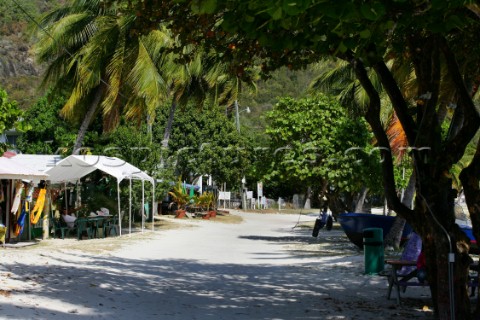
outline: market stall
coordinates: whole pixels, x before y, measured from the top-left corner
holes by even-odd
[[[0,226],[1,239],[2,243],[9,242],[11,237],[17,237],[22,234],[25,224],[29,225],[29,221],[33,221],[38,222],[42,210],[45,199],[45,191],[39,198],[31,211],[30,207],[33,203],[32,193],[35,184],[47,179],[49,175],[44,172],[38,172],[30,167],[18,162],[14,159],[1,156],[0,159],[0,215],[2,226]]]
[[[152,201],[151,210],[152,228],[153,230],[154,213],[153,211],[154,207],[153,203],[154,199],[154,179],[140,169],[121,159],[115,157],[111,157],[96,155],[72,155],[60,161],[53,167],[45,171],[49,176],[50,181],[58,183],[74,182],[96,170],[100,170],[105,173],[115,178],[117,182],[117,197],[118,201],[117,205],[118,211],[120,236],[121,234],[121,223],[122,219],[121,215],[120,190],[120,182],[125,179],[131,180],[138,180],[142,181],[142,231],[144,226],[144,212],[145,208],[144,189],[144,182],[147,181],[152,184]],[[129,207],[129,229],[131,233],[131,204]],[[131,200],[131,191],[130,198]]]

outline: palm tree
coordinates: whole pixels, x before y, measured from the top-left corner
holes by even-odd
[[[238,96],[239,79],[228,74],[227,66],[221,63],[216,55],[194,46],[185,47],[182,54],[177,54],[172,50],[175,41],[166,28],[161,26],[145,35],[136,34],[135,16],[118,11],[115,6],[110,6],[99,0],[74,0],[70,5],[53,11],[44,16],[39,24],[40,34],[36,49],[39,61],[49,63],[43,84],[53,84],[53,88],[60,92],[68,92],[69,98],[61,112],[68,119],[83,119],[73,148],[73,153],[78,153],[88,128],[94,117],[101,108],[105,132],[112,129],[117,125],[123,111],[127,119],[140,121],[145,115],[152,123],[155,116],[155,108],[171,98],[170,117],[164,133],[163,146],[167,147],[176,108],[193,99],[200,105],[209,100],[215,103],[234,99]],[[183,62],[179,62],[187,57],[191,58]]]
[[[43,85],[52,84],[54,89],[60,92],[67,92],[69,97],[61,112],[64,117],[71,119],[83,119],[73,148],[73,153],[78,153],[89,125],[101,106],[104,123],[104,130],[110,130],[118,124],[123,97],[121,92],[124,88],[126,71],[136,58],[138,50],[138,38],[130,35],[130,31],[134,24],[134,16],[120,15],[115,7],[105,6],[103,1],[97,0],[86,1],[82,0],[75,0],[70,5],[55,10],[45,15],[39,23],[39,40],[35,48],[39,62],[46,62],[48,66],[44,78]]]
[[[220,61],[214,53],[205,51],[202,47],[192,46],[184,47],[181,53],[174,53],[172,49],[175,43],[165,28],[151,32],[140,40],[140,57],[128,77],[129,82],[135,90],[137,97],[145,97],[146,108],[152,111],[168,99],[171,103],[168,120],[164,130],[162,145],[164,149],[168,148],[169,141],[175,113],[178,106],[182,107],[192,100],[199,106],[206,104],[214,105],[223,104],[232,104],[237,98],[240,86],[240,79],[228,72],[228,66]],[[182,59],[185,63],[179,63]],[[126,110],[130,110],[129,105]]]

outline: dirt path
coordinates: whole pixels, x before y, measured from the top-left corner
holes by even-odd
[[[38,246],[20,249],[0,249],[0,319],[197,319],[201,320],[234,319],[349,319],[431,318],[431,312],[421,312],[422,305],[429,302],[425,299],[405,299],[405,305],[397,307],[394,300],[386,301],[386,279],[379,276],[367,276],[363,274],[363,256],[346,238],[341,230],[322,231],[318,239],[310,237],[311,229],[300,226],[312,224],[313,216],[302,216],[294,215],[235,213],[231,223],[196,220],[175,221],[179,228],[162,228],[154,232],[146,232],[117,238],[82,241],[70,240],[48,240]],[[414,288],[411,296],[417,298],[423,294],[420,288]]]

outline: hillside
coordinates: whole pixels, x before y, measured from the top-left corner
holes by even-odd
[[[40,94],[37,89],[40,82],[40,78],[42,67],[35,63],[35,59],[32,54],[31,49],[33,42],[31,35],[31,30],[35,20],[43,13],[66,1],[64,0],[30,0],[26,1],[12,0],[0,0],[0,86],[6,90],[10,99],[17,101],[22,108],[28,107],[29,103]]]
[[[66,3],[69,0],[0,0],[0,87],[6,90],[11,100],[16,100],[22,108],[26,108],[42,94],[38,89],[41,81],[42,67],[35,62],[35,58],[32,52],[32,47],[34,40],[31,34],[36,21],[42,14],[56,6]],[[274,73],[272,79],[259,82],[257,95],[250,92],[243,93],[239,100],[242,107],[248,107],[252,110],[252,114],[242,113],[242,124],[251,128],[256,131],[263,131],[265,124],[262,116],[265,110],[270,110],[278,97],[288,95],[295,97],[303,95],[307,86],[313,75],[312,70],[294,71],[283,69]]]

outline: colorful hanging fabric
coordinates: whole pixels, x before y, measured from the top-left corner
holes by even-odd
[[[16,215],[21,204],[21,198],[24,185],[22,181],[18,181],[15,186],[16,192],[13,203],[11,209],[11,214],[12,212],[15,216]]]
[[[15,225],[14,232],[15,236],[17,237],[23,233],[26,217],[28,214],[29,207],[28,206],[28,202],[25,202],[23,209]]]
[[[32,224],[36,224],[38,222],[43,211],[44,203],[45,203],[46,189],[44,188],[45,189],[40,189],[39,195],[36,202],[34,207],[30,214],[30,221]]]

